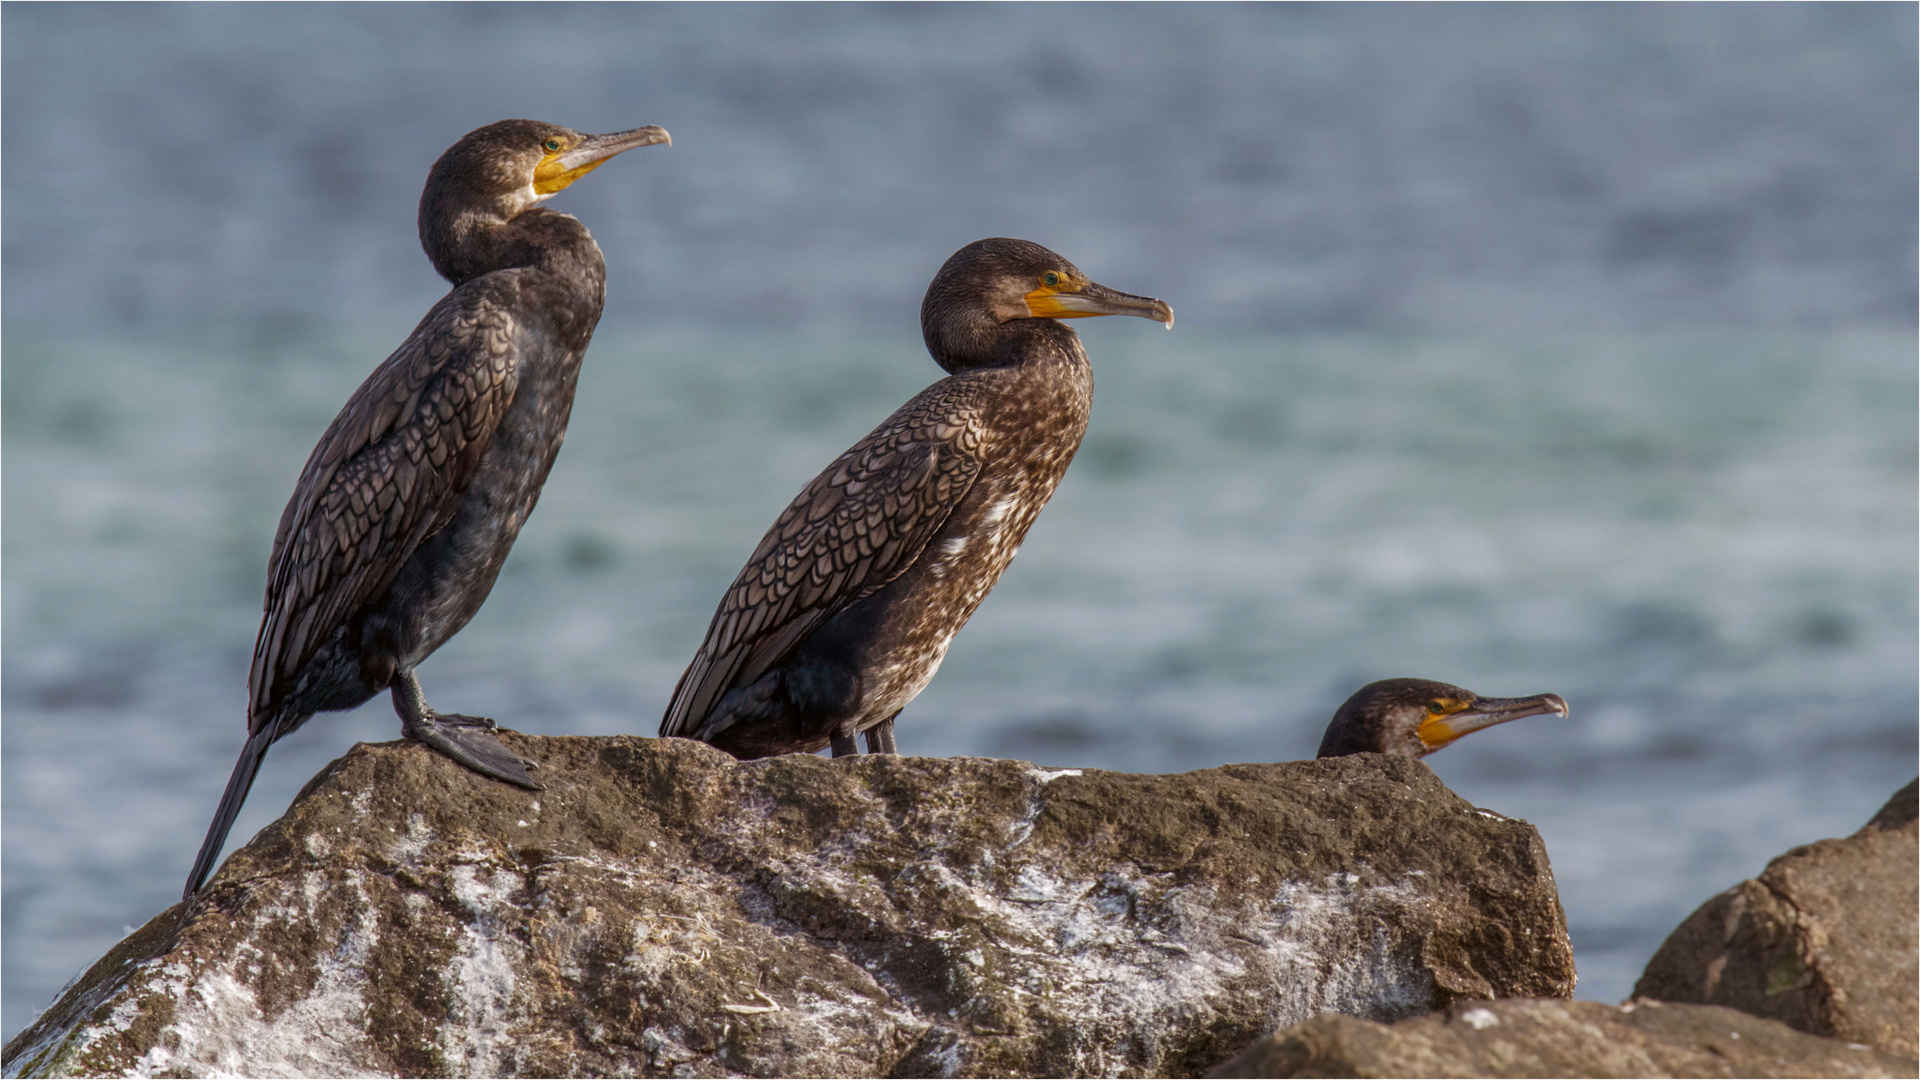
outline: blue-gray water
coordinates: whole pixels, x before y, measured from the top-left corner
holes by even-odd
[[[954,246],[996,232],[1047,241],[1105,283],[1174,303],[1173,333],[1133,319],[1082,322],[1099,380],[1088,443],[1015,564],[901,724],[904,750],[1153,771],[1310,756],[1338,700],[1369,678],[1420,674],[1495,694],[1562,692],[1575,711],[1481,733],[1429,761],[1466,798],[1541,827],[1564,895],[1586,998],[1619,999],[1664,933],[1700,902],[1796,843],[1852,831],[1916,768],[1913,10],[1910,6],[762,8],[175,7],[84,10],[10,5],[5,26],[4,1033],[20,1029],[78,969],[174,898],[243,733],[245,675],[274,520],[309,448],[343,399],[441,291],[411,239],[413,204],[427,163],[464,129],[504,115],[536,115],[596,130],[660,122],[677,144],[614,161],[554,204],[586,219],[609,253],[611,293],[565,453],[488,607],[421,671],[434,703],[540,733],[650,732],[726,581],[783,503],[817,468],[935,375],[913,321],[924,280]],[[379,704],[316,722],[275,749],[234,836],[243,841],[350,742],[395,737],[393,713]]]

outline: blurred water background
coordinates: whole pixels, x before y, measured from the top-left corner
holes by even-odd
[[[421,671],[434,703],[539,733],[650,733],[726,582],[785,501],[823,464],[938,373],[917,339],[918,296],[947,253],[983,235],[1021,235],[1055,247],[1107,285],[1169,299],[1181,318],[1172,334],[1133,319],[1082,322],[1099,383],[1086,447],[1016,563],[900,724],[905,749],[1154,772],[1311,756],[1333,707],[1365,680],[1417,674],[1500,695],[1559,691],[1574,712],[1472,737],[1429,762],[1462,796],[1541,828],[1565,901],[1585,999],[1619,1000],[1664,934],[1699,903],[1793,845],[1854,830],[1916,769],[1915,9],[1912,5],[758,6],[11,6],[4,22],[4,1017],[9,1036],[118,937],[172,903],[243,735],[246,672],[275,519],[313,442],[351,390],[444,290],[416,246],[413,214],[427,165],[465,130],[510,115],[605,131],[658,122],[677,142],[622,157],[554,202],[590,225],[609,257],[609,306],[588,361],[567,449],[487,608]],[[351,742],[397,737],[385,700],[313,723],[273,751],[234,835],[242,843]]]

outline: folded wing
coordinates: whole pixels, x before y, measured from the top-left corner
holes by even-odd
[[[281,518],[270,558],[264,617],[250,673],[250,733],[267,724],[301,670],[347,619],[386,590],[412,551],[450,519],[515,391],[517,334],[511,314],[482,295],[453,294],[434,309],[406,341],[356,391],[317,445]]]
[[[818,475],[779,516],[725,594],[702,645],[678,684],[659,733],[695,738],[713,705],[732,688],[751,684],[780,662],[818,626],[846,607],[883,587],[912,565],[968,491],[981,469],[981,392],[971,379],[947,379],[917,396]]]

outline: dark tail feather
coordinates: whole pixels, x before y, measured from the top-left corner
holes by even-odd
[[[249,738],[235,766],[189,876],[183,899],[191,900],[214,868],[233,824],[248,794],[259,765],[275,738],[277,725],[270,723]]]

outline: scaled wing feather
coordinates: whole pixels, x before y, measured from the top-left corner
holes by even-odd
[[[844,608],[885,586],[911,566],[970,488],[981,467],[982,397],[971,380],[951,377],[919,395],[825,469],[783,510],[727,591],[699,651],[682,677],[661,726],[661,735],[694,736],[717,701],[734,687],[749,685],[783,660],[812,630]]]

